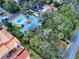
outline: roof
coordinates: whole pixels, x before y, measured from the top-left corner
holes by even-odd
[[[3,55],[7,53],[8,51],[9,53],[9,49],[4,45],[0,47],[0,58],[1,59],[2,56],[3,58]]]
[[[32,24],[33,22],[33,24],[35,27],[43,25],[42,24],[42,23],[38,17],[34,16],[30,16],[29,19]]]
[[[37,17],[33,16],[29,16],[30,23],[29,23],[23,26],[25,27],[21,28],[20,32],[21,31],[23,34],[25,31],[28,32],[31,30],[34,31],[32,30],[37,29],[35,28],[42,25],[40,21],[39,23],[39,19]]]
[[[3,58],[4,59],[5,56],[6,56],[6,54],[7,54],[12,51],[13,49],[17,49],[17,51],[16,50],[14,54],[13,53],[10,56],[11,59],[13,59],[13,57],[15,57],[16,56],[17,59],[20,59],[20,58],[26,59],[29,55],[28,53],[27,50],[25,50],[23,51],[24,47],[20,44],[20,41],[15,37],[11,35],[8,31],[5,30],[4,29],[0,30],[0,45],[2,45],[0,46],[0,59]],[[21,55],[19,56],[19,54]],[[22,51],[23,51],[23,52]],[[22,52],[22,53],[21,52]],[[21,53],[21,54],[20,53]],[[17,57],[18,56],[18,57]],[[6,59],[6,58],[5,58]]]
[[[10,51],[19,44],[20,44],[20,42],[17,38],[13,38],[11,41],[6,44],[6,45]]]
[[[19,45],[15,45],[17,46],[13,49],[17,48],[18,51],[16,51],[11,55],[10,59],[18,58],[16,57],[18,56],[23,52],[24,48],[20,43]]]
[[[43,6],[43,9],[40,11],[45,12],[50,8],[48,6]]]
[[[51,10],[55,7],[54,6],[46,4],[44,4],[43,9],[39,12],[41,13],[45,13],[49,10]]]
[[[0,44],[2,44],[6,43],[14,37],[10,34],[10,33],[3,29],[1,30],[0,31]]]
[[[31,30],[35,29],[36,27],[36,25],[32,23],[30,24],[28,24],[19,30],[23,33],[26,32],[24,31],[29,32]]]
[[[34,9],[35,12],[40,13],[45,13],[49,10],[51,10],[55,8],[54,6],[46,4],[44,4],[44,5]]]
[[[43,9],[42,6],[43,8],[43,4],[38,2],[33,2],[32,5],[36,8],[32,9],[36,12],[38,12]]]
[[[20,55],[15,59],[31,59],[29,57],[29,53],[25,50],[20,54],[22,55]]]
[[[36,23],[34,24],[38,23],[38,18],[34,16],[29,16],[29,19],[31,23]]]

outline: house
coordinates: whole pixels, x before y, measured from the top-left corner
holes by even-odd
[[[38,26],[41,26],[42,25],[40,19],[38,17],[34,16],[29,16],[29,20],[31,24],[32,23]]]
[[[33,2],[32,4],[34,8],[33,7],[33,11],[38,12],[44,8],[42,8],[43,6],[44,5],[38,2]]]
[[[19,13],[16,13],[12,15],[8,18],[8,21],[14,26],[22,26],[26,21],[28,24],[28,19],[25,19],[27,18],[23,15]]]
[[[46,13],[51,10],[57,10],[57,8],[52,5],[44,4],[41,10],[40,10],[37,12],[42,14]]]
[[[46,4],[35,2],[33,3],[34,9],[32,10],[36,12],[34,13],[39,13],[43,14],[46,13],[51,10],[57,10],[57,8],[52,5]]]
[[[29,56],[29,54],[27,50],[26,51],[24,47],[23,47],[18,39],[12,35],[7,31],[5,29],[1,29],[0,32],[0,59],[30,59]]]
[[[32,23],[28,24],[20,29],[20,32],[24,34],[24,33],[35,30],[36,29],[36,25]]]
[[[29,58],[28,53],[27,51],[24,50],[23,53],[20,56],[18,56],[18,58],[15,59],[25,59],[26,58],[26,59],[31,59]],[[26,57],[27,57],[27,58]]]
[[[42,22],[39,21],[38,17],[34,16],[29,16],[29,23],[25,25],[24,24],[24,28],[23,26],[20,31],[23,33],[31,31],[34,31],[37,27],[42,26]]]
[[[56,10],[58,9],[52,5],[44,4],[43,8],[39,13],[43,14],[49,12],[47,11]]]
[[[9,50],[9,49],[4,45],[0,47],[0,59],[1,59],[4,54],[10,51]]]

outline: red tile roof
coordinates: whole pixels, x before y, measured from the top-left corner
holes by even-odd
[[[4,30],[0,30],[0,45],[3,44],[4,44],[11,40],[13,37],[10,33],[3,29]]]
[[[29,53],[25,50],[20,54],[22,55],[20,55],[15,59],[31,59],[29,57]]]
[[[3,29],[1,30],[0,31],[0,59],[5,55],[5,53],[9,52],[15,47],[18,45],[21,45],[20,42],[17,38],[12,35],[7,31]],[[24,47],[22,45],[21,47],[23,48],[19,50],[17,50],[17,53],[14,53],[16,56],[16,59],[25,59],[29,59],[29,52],[28,54],[27,50],[24,50],[23,52]],[[22,51],[23,51],[19,56],[17,55]],[[15,59],[15,58],[14,58],[11,56],[10,55],[11,58],[10,59]]]
[[[11,50],[17,45],[20,44],[20,41],[16,38],[14,37],[11,41],[6,44],[6,45],[10,51]]]
[[[0,48],[0,58],[4,56],[3,55],[8,52],[9,52],[9,49],[4,45],[3,44]]]
[[[58,9],[52,5],[45,4],[43,5],[48,7],[48,10],[46,11],[41,12],[43,11],[39,12],[43,14],[46,13],[50,10],[53,10]]]

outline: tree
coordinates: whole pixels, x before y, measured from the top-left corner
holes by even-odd
[[[79,0],[65,0],[65,3],[68,4],[72,11],[76,13],[79,13]]]
[[[16,3],[12,0],[5,0],[5,2],[3,3],[1,7],[2,7],[6,10],[12,13],[19,11],[19,8]]]

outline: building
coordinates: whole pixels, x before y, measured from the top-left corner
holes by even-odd
[[[29,23],[24,25],[24,27],[22,27],[20,31],[23,33],[31,31],[34,31],[37,27],[42,26],[42,22],[39,21],[38,17],[34,16],[29,16]]]
[[[42,4],[37,2],[34,2],[33,5],[34,6],[33,11],[35,11],[35,13],[39,13],[43,14],[46,13],[51,10],[57,10],[57,8],[52,5],[47,4],[43,4],[42,2]]]
[[[43,9],[39,12],[43,14],[49,12],[47,11],[56,10],[58,9],[52,5],[44,4]]]
[[[34,16],[29,16],[29,22],[34,24],[38,26],[41,26],[42,25],[40,19],[38,17]]]
[[[28,23],[28,19],[25,19],[27,18],[23,15],[19,13],[16,13],[12,15],[8,18],[8,21],[14,26],[21,26],[25,23]]]
[[[44,4],[44,5],[41,10],[38,11],[40,12],[37,12],[43,14],[49,12],[47,11],[56,10],[58,9],[52,5]]]
[[[1,29],[0,32],[0,59],[30,59],[29,56],[29,54],[27,50],[26,51],[24,47],[23,47],[18,39],[12,35],[7,31],[5,29]]]

